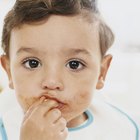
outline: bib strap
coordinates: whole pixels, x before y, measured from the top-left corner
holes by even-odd
[[[2,138],[2,140],[8,140],[6,132],[2,119],[0,117],[0,134]]]

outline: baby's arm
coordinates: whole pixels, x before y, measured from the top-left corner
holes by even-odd
[[[66,140],[67,134],[68,134],[68,130],[66,126],[66,121],[61,115],[61,113],[59,109],[57,109],[58,104],[56,101],[47,99],[47,101],[41,101],[41,100],[37,102],[33,105],[29,109],[25,115],[21,128],[20,136],[20,140]]]

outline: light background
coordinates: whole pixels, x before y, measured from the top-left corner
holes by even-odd
[[[115,32],[116,39],[112,49],[110,51],[113,55],[114,56],[111,68],[110,69],[106,80],[104,89],[99,92],[98,94],[104,95],[110,98],[129,112],[136,120],[140,125],[140,35],[140,15],[139,17],[140,11],[140,1],[138,0],[99,0],[99,7],[102,14],[105,20],[113,30],[114,34]],[[0,36],[1,34],[2,26],[3,22],[3,18],[9,9],[13,4],[15,0],[0,0]],[[3,88],[4,86],[4,91],[10,90],[7,87],[7,78],[1,67],[0,68],[0,86],[1,84]],[[4,107],[9,109],[9,104],[5,103]],[[1,109],[2,105],[5,100],[0,100]],[[12,98],[10,93],[8,101],[9,103]],[[1,49],[0,53],[2,53]]]

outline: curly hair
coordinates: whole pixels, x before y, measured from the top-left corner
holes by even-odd
[[[19,27],[24,24],[33,23],[45,20],[47,18],[52,15],[74,16],[77,15],[83,15],[83,18],[87,18],[87,22],[94,22],[98,21],[99,38],[100,44],[100,48],[102,56],[104,56],[106,52],[112,45],[114,41],[114,36],[111,30],[107,25],[102,19],[99,11],[97,7],[97,1],[95,0],[16,0],[15,4],[12,9],[8,12],[5,18],[2,36],[2,47],[6,55],[9,56],[10,36],[11,32],[13,28]]]

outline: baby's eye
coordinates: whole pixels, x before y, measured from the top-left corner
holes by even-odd
[[[72,60],[71,62],[70,60],[66,66],[71,69],[71,70],[76,71],[83,69],[85,66],[83,63],[77,60]]]
[[[41,66],[41,62],[40,64],[39,60],[33,58],[29,58],[25,60],[24,59],[23,64],[24,66],[29,69],[33,69],[37,68]]]

